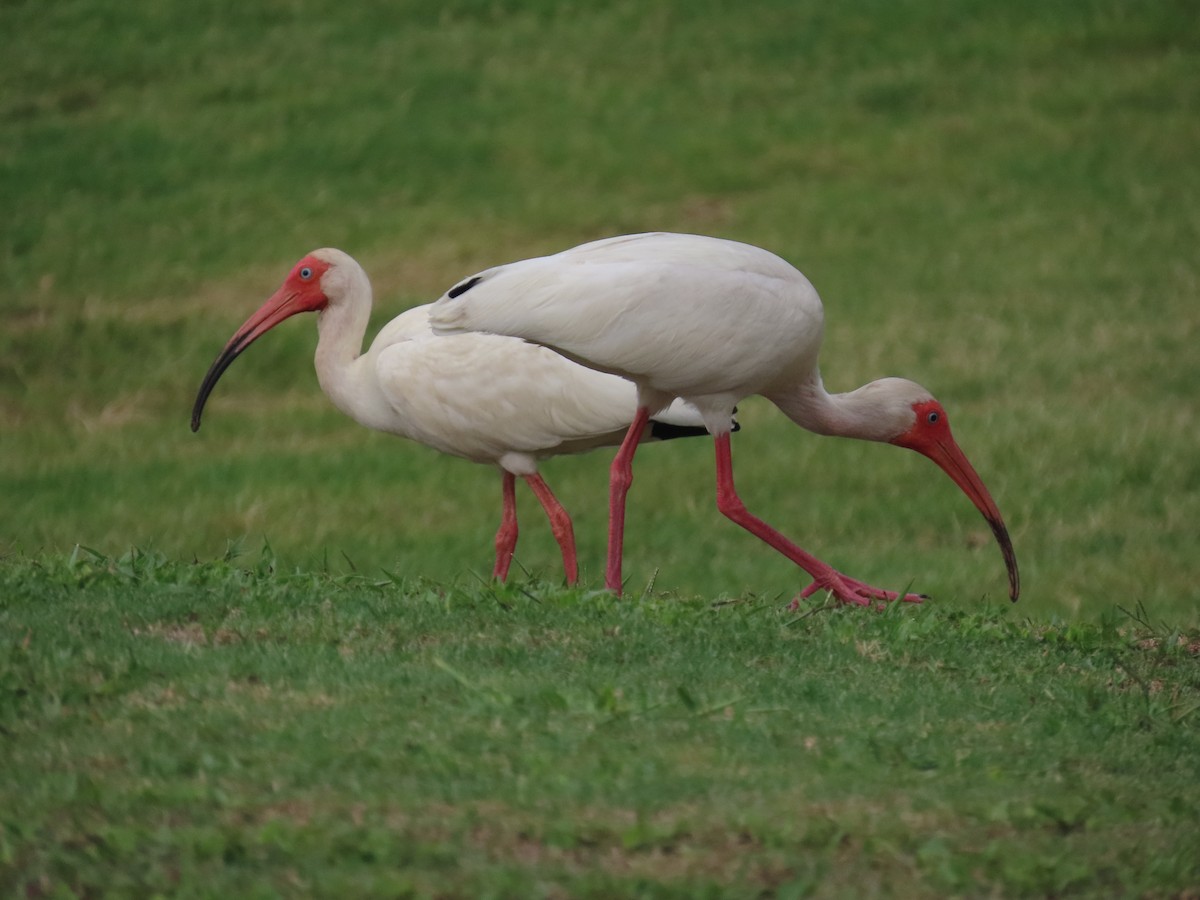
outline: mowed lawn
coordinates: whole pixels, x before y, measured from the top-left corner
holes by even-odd
[[[1189,2],[815,4],[806,2],[594,3],[581,10],[547,2],[210,4],[186,9],[137,0],[109,8],[68,0],[0,4],[7,46],[0,71],[0,888],[19,895],[277,894],[467,896],[1191,895],[1200,889],[1197,814],[1200,443],[1200,255],[1200,20]],[[750,509],[857,579],[933,595],[926,605],[877,612],[786,606],[808,579],[715,511],[711,441],[697,438],[643,449],[629,503],[626,600],[600,594],[609,451],[547,462],[543,471],[575,519],[584,583],[562,590],[557,547],[534,499],[521,492],[522,533],[511,586],[486,585],[501,496],[496,472],[362,429],[330,408],[312,373],[313,319],[291,321],[253,347],[221,380],[197,435],[186,426],[194,394],[213,355],[307,250],[337,245],[364,263],[377,291],[371,330],[480,268],[614,234],[659,229],[713,234],[769,247],[808,274],[826,302],[825,384],[843,391],[885,374],[911,377],[933,390],[1008,521],[1024,579],[1020,604],[1007,605],[1003,564],[985,523],[946,477],[911,452],[807,435],[761,399],[741,403],[734,449],[739,487]]]
[[[269,557],[248,570],[226,563],[180,563],[140,554],[109,560],[82,554],[58,564],[4,568],[6,650],[0,674],[5,803],[0,814],[0,887],[16,895],[574,896],[1189,896],[1200,879],[1195,804],[1200,767],[1200,635],[1185,636],[1144,619],[1140,611],[1092,625],[1037,624],[1012,616],[1010,608],[896,607],[880,613],[815,606],[793,614],[755,597],[721,603],[667,596],[623,600],[539,583],[449,591],[437,585],[273,572]]]

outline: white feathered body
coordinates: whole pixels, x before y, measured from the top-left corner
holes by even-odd
[[[409,310],[389,323],[355,365],[373,374],[378,393],[373,403],[358,402],[342,410],[363,425],[420,442],[440,451],[482,463],[498,463],[518,475],[536,472],[536,460],[620,443],[637,409],[636,387],[629,381],[579,366],[548,349],[513,338],[469,333],[447,338],[435,337],[428,326],[428,305]],[[702,425],[699,415],[688,416],[676,406],[678,424]]]
[[[495,267],[461,283],[432,306],[431,321],[436,334],[482,331],[516,336],[550,347],[589,366],[634,379],[647,399],[662,403],[675,396],[686,397],[708,414],[725,414],[741,398],[816,378],[818,354],[824,326],[820,297],[804,275],[777,255],[747,244],[703,236],[653,233],[618,237],[585,244],[557,254]]]
[[[546,348],[515,338],[476,333],[445,337],[434,336],[429,325],[430,304],[410,309],[386,324],[363,354],[358,345],[370,311],[370,286],[360,266],[343,252],[326,249],[313,254],[334,264],[325,281],[332,302],[320,314],[316,370],[323,390],[340,410],[364,426],[408,438],[449,454],[482,463],[495,463],[517,475],[533,474],[540,459],[620,443],[637,410],[637,390],[629,380],[580,366]],[[684,427],[704,427],[698,410],[678,401],[655,419]]]

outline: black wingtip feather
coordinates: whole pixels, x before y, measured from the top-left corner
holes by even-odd
[[[710,434],[704,426],[689,426],[677,425],[652,419],[650,423],[650,438],[660,440],[667,440],[684,437],[705,436]],[[735,432],[740,430],[740,423],[733,419],[730,431]]]
[[[476,275],[452,288],[446,293],[449,298],[456,298],[464,293],[473,287],[481,281],[482,276]]]
[[[650,437],[657,440],[668,440],[677,438],[708,435],[707,429],[702,426],[680,426],[651,419]]]

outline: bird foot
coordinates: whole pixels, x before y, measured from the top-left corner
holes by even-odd
[[[792,610],[797,609],[801,600],[805,599],[820,591],[826,591],[841,604],[847,605],[868,606],[877,601],[890,602],[920,603],[929,598],[926,594],[902,593],[873,587],[836,571],[831,570],[829,576],[817,578],[796,597],[788,607]]]

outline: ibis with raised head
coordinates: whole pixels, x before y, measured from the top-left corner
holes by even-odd
[[[372,306],[372,289],[366,272],[351,256],[337,249],[316,249],[296,263],[280,287],[233,335],[206,373],[194,403],[191,426],[196,431],[210,393],[233,360],[266,332],[295,314],[317,312],[318,338],[314,362],[320,386],[337,408],[363,426],[404,437],[452,455],[498,466],[502,473],[502,518],[495,540],[494,579],[506,579],[518,538],[514,480],[519,477],[528,484],[544,509],[561,550],[566,581],[574,584],[579,573],[571,518],[537,470],[540,459],[620,444],[638,412],[636,388],[627,380],[572,363],[555,352],[518,339],[469,333],[452,339],[434,338],[428,323],[429,305],[411,308],[385,325],[364,354],[362,346]],[[639,439],[659,439],[706,434],[705,421],[694,408],[676,402],[649,420],[641,418]]]

